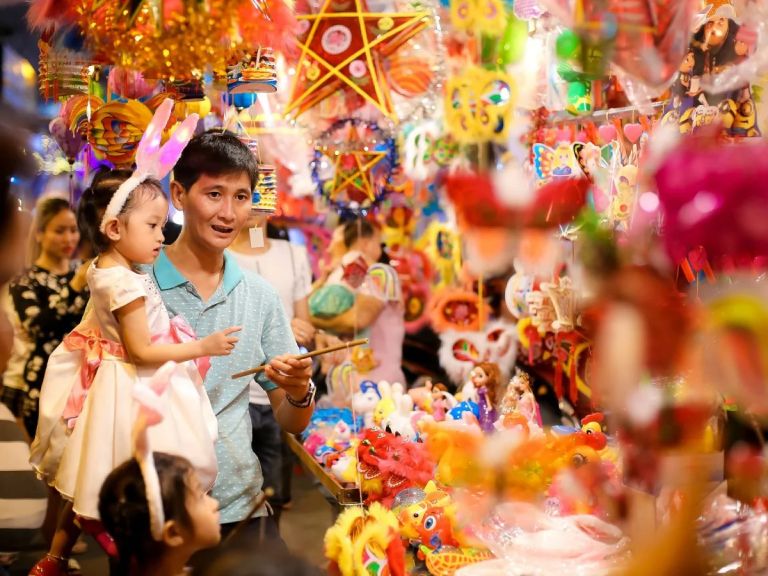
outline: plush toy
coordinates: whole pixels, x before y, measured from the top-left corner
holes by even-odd
[[[398,492],[404,489],[414,487],[423,487],[433,476],[435,464],[424,444],[407,441],[403,438],[378,429],[372,429],[366,431],[358,447],[359,470],[362,478],[362,489],[367,495],[366,502],[381,501],[385,506],[390,506]]]
[[[456,531],[455,507],[448,492],[438,489],[434,481],[430,481],[423,490],[417,489],[411,489],[400,493],[395,501],[393,510],[397,515],[401,528],[401,536],[413,544],[426,547],[431,550],[440,549],[445,546],[452,547],[458,547],[467,544]],[[419,558],[423,560],[425,555],[419,550]]]
[[[362,416],[366,427],[371,428],[374,424],[373,417],[377,405],[382,398],[378,385],[372,381],[366,380],[361,383],[359,390],[353,394],[351,402],[352,408],[358,417]]]
[[[478,427],[466,425],[463,421],[447,420],[443,422],[423,422],[422,427],[426,446],[432,456],[437,462],[435,478],[441,485],[454,486],[462,482],[479,480],[476,475],[477,465],[477,458],[483,439],[482,431]]]
[[[348,449],[337,455],[334,462],[330,466],[331,473],[341,484],[352,484],[356,483],[357,477],[357,451],[358,441],[354,440]]]
[[[397,518],[393,513],[377,503],[373,503],[367,510],[356,507],[346,509],[338,518],[335,524],[326,533],[324,541],[326,558],[330,560],[329,573],[340,576],[358,576],[362,575],[381,576],[405,576],[405,549],[399,535]]]
[[[378,391],[381,399],[377,402],[373,412],[372,420],[375,427],[382,427],[383,422],[397,407],[393,394],[393,389],[395,386],[399,386],[402,393],[402,385],[398,384],[392,385],[385,381],[383,381],[378,383]]]
[[[408,394],[404,394],[401,387],[394,390],[393,398],[395,405],[395,409],[386,417],[382,421],[381,426],[386,430],[409,441],[415,441],[417,437],[417,433],[413,420],[413,401]]]

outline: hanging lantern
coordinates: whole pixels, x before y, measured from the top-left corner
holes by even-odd
[[[275,59],[272,48],[260,48],[254,53],[247,53],[234,64],[227,67],[227,87],[230,94],[247,93],[272,93],[277,91],[277,71]]]

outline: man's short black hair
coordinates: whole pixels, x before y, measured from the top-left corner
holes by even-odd
[[[257,162],[252,152],[234,133],[215,128],[196,136],[188,143],[174,169],[173,178],[181,184],[188,191],[202,175],[217,176],[243,172],[248,175],[252,191],[255,187],[257,179]]]

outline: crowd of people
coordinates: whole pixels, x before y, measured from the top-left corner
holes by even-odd
[[[316,393],[312,361],[296,359],[300,349],[322,348],[363,332],[371,337],[366,378],[404,381],[401,368],[403,312],[397,273],[381,261],[381,237],[375,225],[358,219],[340,226],[328,272],[314,283],[306,249],[265,235],[266,217],[252,212],[251,195],[258,174],[254,154],[235,135],[218,129],[196,135],[180,149],[167,193],[158,174],[139,166],[136,171],[106,170],[96,174],[75,207],[62,197],[41,198],[30,216],[10,193],[10,177],[24,169],[26,158],[9,134],[0,135],[0,153],[0,280],[4,304],[0,318],[0,441],[8,448],[0,473],[7,475],[0,513],[0,566],[11,563],[12,553],[41,535],[49,549],[29,573],[38,576],[79,573],[70,556],[82,532],[90,534],[108,553],[113,574],[180,574],[188,567],[201,574],[313,573],[295,558],[291,573],[284,570],[290,560],[277,528],[281,510],[289,508],[292,461],[281,434],[302,432],[311,417]],[[314,315],[309,302],[314,293],[343,282],[350,291],[349,306],[332,315]],[[183,227],[172,244],[163,244],[170,203],[185,216]],[[269,557],[246,571],[233,558],[259,548]],[[362,262],[352,282],[342,261],[350,253]],[[233,373],[264,364],[267,368],[254,377],[232,378]],[[326,358],[324,364],[349,360],[343,353]],[[261,492],[270,487],[268,503]]]

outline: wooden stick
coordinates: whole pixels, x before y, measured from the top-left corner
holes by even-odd
[[[301,355],[295,356],[295,359],[301,360],[318,356],[359,346],[368,344],[369,340],[367,338],[363,338],[338,345],[320,349]],[[241,377],[259,373],[265,370],[268,364],[264,364],[257,367],[237,373],[232,375],[232,379],[236,379]]]
[[[240,530],[251,520],[253,516],[264,504],[268,499],[274,495],[274,490],[268,487],[257,495],[251,510],[245,518],[239,522],[223,541],[222,544],[225,544],[233,539]]]

